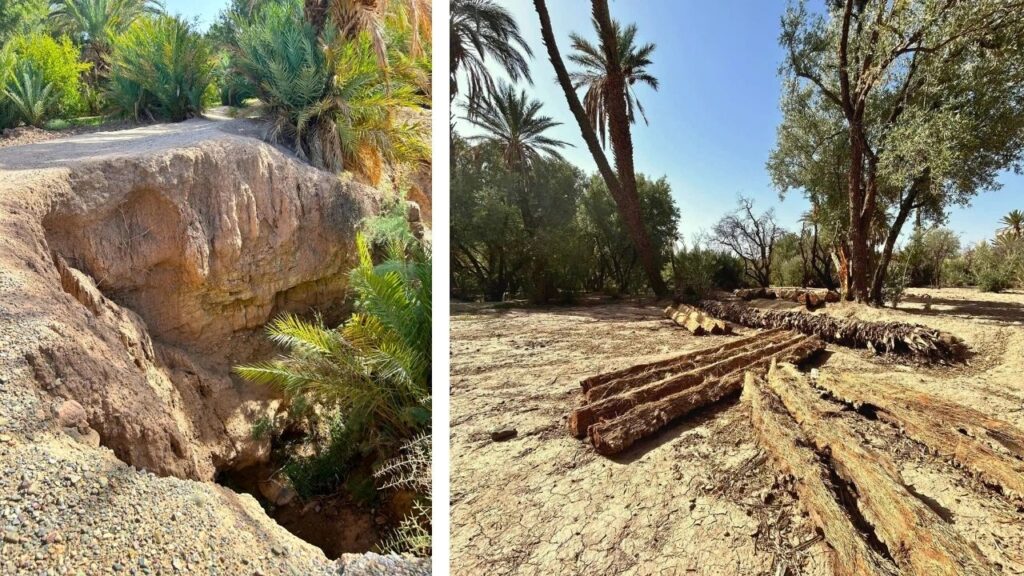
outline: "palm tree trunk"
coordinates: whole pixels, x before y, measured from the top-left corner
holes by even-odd
[[[307,19],[314,29],[318,38],[320,36],[324,28],[326,22],[328,9],[328,0],[304,0],[304,11]]]
[[[666,296],[668,291],[661,273],[657,255],[653,249],[647,229],[642,218],[633,167],[632,146],[625,109],[624,82],[620,69],[618,75],[622,99],[616,99],[623,123],[617,126],[617,116],[612,116],[611,129],[617,174],[612,169],[600,146],[598,139],[574,90],[566,68],[559,54],[545,0],[534,0],[534,5],[540,20],[542,35],[550,59],[571,110],[581,130],[583,137],[614,200],[643,266],[651,288],[659,296]],[[602,4],[607,21],[607,3],[594,0],[594,10],[596,16]],[[616,131],[625,128],[625,138],[621,132],[616,137]],[[610,31],[610,23],[606,26]]]

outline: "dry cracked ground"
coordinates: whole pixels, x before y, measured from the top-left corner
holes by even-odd
[[[0,574],[204,574],[245,575],[429,573],[429,561],[349,553],[335,561],[278,525],[255,498],[215,484],[218,478],[268,462],[269,440],[253,435],[253,424],[282,410],[281,397],[233,377],[230,367],[274,354],[262,333],[264,323],[281,312],[320,309],[336,315],[346,287],[337,282],[353,264],[355,227],[379,208],[379,195],[372,188],[322,173],[257,138],[262,129],[246,121],[196,121],[90,134],[0,148]]]
[[[589,443],[571,437],[566,430],[566,414],[581,403],[579,381],[584,377],[724,342],[729,336],[696,337],[663,319],[658,307],[623,303],[569,308],[500,308],[476,304],[453,304],[451,326],[451,398],[452,574],[719,574],[832,575],[831,554],[786,475],[780,473],[758,443],[748,404],[734,398],[687,417],[612,459],[597,455]],[[1024,429],[1024,293],[984,294],[968,289],[914,290],[900,310],[872,309],[846,304],[828,306],[825,313],[869,319],[916,322],[953,333],[966,341],[974,354],[967,366],[921,367],[876,357],[868,352],[831,345],[817,367],[821,375],[858,374],[950,400]],[[891,456],[908,488],[981,553],[991,574],[1024,574],[1024,508],[883,422],[837,406],[837,416],[854,428],[862,445]],[[514,438],[496,443],[490,433],[509,426],[518,430]],[[762,300],[758,305],[790,307],[791,303]],[[923,295],[931,295],[930,309],[925,310]]]

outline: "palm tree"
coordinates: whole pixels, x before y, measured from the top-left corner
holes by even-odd
[[[494,148],[499,152],[505,165],[520,178],[520,193],[515,201],[521,215],[524,229],[532,235],[538,230],[538,219],[529,195],[529,173],[535,164],[547,158],[561,158],[558,150],[568,143],[545,135],[546,131],[561,124],[550,117],[541,114],[541,103],[528,97],[525,91],[518,91],[510,84],[501,81],[492,92],[480,100],[471,100],[466,120],[485,131],[483,135],[473,136],[468,139]],[[532,286],[535,291],[531,297],[534,301],[543,302],[554,295],[554,288],[547,270],[547,261],[543,246],[532,252]]]
[[[561,124],[550,117],[540,114],[542,105],[539,101],[530,99],[522,89],[517,94],[515,86],[501,81],[493,92],[486,97],[472,103],[465,120],[485,130],[486,134],[469,137],[470,139],[494,145],[501,151],[503,162],[511,169],[525,174],[534,163],[546,157],[561,158],[558,150],[568,143],[545,136],[546,131]]]
[[[479,99],[485,90],[494,90],[494,84],[486,65],[487,56],[493,58],[515,83],[521,78],[532,82],[525,56],[532,57],[532,52],[521,35],[516,21],[508,11],[491,0],[452,0],[450,15],[450,98],[454,99],[459,93],[458,75],[464,71],[468,88],[467,98],[472,101]]]
[[[91,63],[94,85],[106,68],[105,56],[109,53],[113,37],[126,29],[138,18],[147,14],[159,14],[164,9],[157,0],[53,0],[50,5],[50,16],[57,29],[68,34],[82,47],[83,59]]]
[[[338,329],[329,328],[318,319],[312,322],[289,315],[280,316],[267,327],[271,340],[285,349],[287,354],[277,359],[234,368],[237,374],[255,383],[275,386],[291,397],[305,397],[322,405],[338,409],[346,424],[384,456],[392,455],[399,445],[429,426],[431,346],[431,262],[423,247],[412,240],[395,237],[389,243],[387,260],[374,266],[366,238],[360,232],[355,239],[360,264],[351,272],[350,282],[355,294],[355,313]]]
[[[641,212],[633,161],[633,153],[627,109],[625,81],[617,58],[605,59],[608,64],[608,79],[605,85],[609,95],[604,102],[608,112],[608,124],[615,160],[615,171],[611,167],[584,107],[580,102],[559,51],[545,0],[532,0],[540,22],[543,41],[570,109],[599,171],[615,201],[639,257],[652,290],[659,296],[668,295],[668,289],[662,276],[660,256],[654,249]],[[617,53],[616,40],[606,0],[591,0],[594,19],[598,24],[602,50],[606,53]]]
[[[385,77],[374,56],[371,41],[364,36],[348,42],[330,30],[320,37],[295,4],[269,4],[252,19],[239,25],[235,37],[235,64],[240,75],[246,77],[269,113],[269,139],[291,143],[297,155],[315,165],[333,172],[349,170],[363,176],[372,184],[379,182],[383,163],[419,160],[429,156],[421,124],[400,118],[399,109],[421,105],[423,99],[397,76]]]
[[[605,102],[609,92],[609,68],[603,47],[594,44],[577,34],[570,34],[572,49],[576,52],[569,55],[569,60],[581,66],[583,70],[569,74],[575,90],[586,88],[583,103],[587,115],[594,129],[600,137],[603,147],[606,143],[608,112]],[[637,28],[635,24],[630,24],[624,30],[617,21],[612,20],[612,26],[616,40],[617,59],[625,81],[625,93],[628,121],[635,124],[636,116],[634,109],[643,118],[644,122],[648,122],[643,108],[636,96],[633,86],[638,83],[646,84],[655,90],[658,90],[658,80],[646,70],[652,63],[650,57],[656,46],[651,42],[638,47],[635,43]],[[596,20],[591,20],[600,37],[601,31]]]
[[[1004,226],[1000,230],[1001,234],[1008,235],[1014,239],[1018,239],[1024,236],[1024,211],[1018,210],[1013,210],[1001,219],[1000,222]]]

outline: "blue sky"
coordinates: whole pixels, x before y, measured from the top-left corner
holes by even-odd
[[[783,55],[776,41],[785,1],[713,0],[649,0],[641,2],[618,0],[610,3],[613,17],[624,22],[635,22],[639,27],[638,41],[657,43],[651,71],[660,81],[659,92],[643,87],[637,93],[646,110],[651,125],[637,124],[633,131],[636,170],[652,176],[667,176],[682,215],[680,227],[686,238],[711,227],[726,212],[734,208],[738,193],[754,198],[759,209],[774,207],[781,222],[792,229],[809,204],[798,194],[790,194],[781,202],[764,167],[775,140],[775,129],[781,117],[777,106],[780,86],[777,71]],[[530,0],[505,0],[534,54],[531,67],[535,83],[526,90],[544,104],[545,113],[564,123],[552,131],[554,136],[576,145],[564,153],[567,159],[589,172],[596,170],[562,94],[542,43],[537,16]],[[968,243],[991,237],[1000,217],[1013,208],[1024,208],[1024,177],[1006,173],[1002,178],[1004,189],[979,195],[970,208],[953,210],[948,225]],[[593,39],[588,0],[552,0],[547,2],[562,58],[569,52],[569,33],[575,31]],[[473,131],[462,122],[457,128],[467,134]]]
[[[190,20],[197,19],[200,25],[202,30],[206,30],[216,19],[220,11],[225,8],[228,4],[227,0],[163,0],[163,4],[167,12],[171,14],[178,14]]]

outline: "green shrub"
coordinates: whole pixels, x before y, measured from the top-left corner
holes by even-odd
[[[236,368],[237,373],[253,382],[277,386],[290,397],[305,398],[340,419],[331,438],[343,437],[346,441],[330,443],[340,452],[332,454],[331,449],[296,465],[292,474],[308,477],[298,483],[323,487],[322,479],[342,475],[338,471],[341,461],[350,461],[360,453],[379,460],[393,455],[403,443],[430,425],[431,280],[430,261],[421,245],[409,240],[410,236],[395,237],[389,241],[387,259],[374,266],[368,244],[360,233],[356,238],[360,265],[350,274],[350,284],[355,294],[355,313],[338,329],[327,328],[319,319],[311,322],[291,316],[282,316],[270,324],[268,331],[272,340],[287,350],[287,354],[276,360]],[[326,466],[321,456],[329,456]]]
[[[978,288],[983,292],[1000,292],[1013,287],[1008,275],[998,268],[993,267],[991,268],[986,268],[979,272],[978,277]]]
[[[971,261],[966,257],[962,255],[944,261],[942,266],[941,277],[943,286],[962,287],[974,285],[976,283],[976,279],[971,268]]]
[[[177,122],[201,114],[203,107],[203,97],[212,78],[211,50],[207,40],[200,35],[189,22],[170,16],[140,18],[115,40],[110,61],[110,73],[107,97],[113,113],[138,119],[163,120]]]
[[[75,117],[86,111],[86,104],[82,94],[81,75],[90,69],[90,64],[79,61],[79,51],[66,35],[57,40],[46,34],[40,32],[27,36],[16,37],[12,42],[12,48],[19,62],[31,65],[41,76],[44,84],[52,84],[55,102],[52,113],[62,117]]]
[[[240,21],[235,37],[237,45],[233,64],[255,89],[255,95],[269,109],[271,124],[269,139],[288,142],[299,156],[314,165],[335,172],[347,169],[366,176],[373,184],[380,180],[383,161],[413,160],[427,157],[427,148],[422,137],[426,127],[400,121],[395,114],[400,107],[420,105],[422,99],[407,85],[399,82],[380,68],[368,39],[344,40],[329,26],[321,38],[304,16],[300,2],[290,1],[264,6],[250,22]]]
[[[729,291],[744,286],[743,275],[743,263],[729,253],[696,246],[691,249],[683,248],[674,255],[674,291],[679,298],[689,302],[694,302],[706,297],[714,290],[724,290]]]
[[[984,242],[977,245],[973,251],[972,258],[974,266],[974,273],[980,290],[986,292],[999,292],[1012,287],[1014,280],[1014,268],[1017,261],[1014,257],[1013,242],[994,246]]]
[[[8,80],[4,92],[8,101],[19,119],[29,125],[42,128],[56,102],[52,83],[45,83],[42,74],[29,63],[20,63],[14,73]]]

